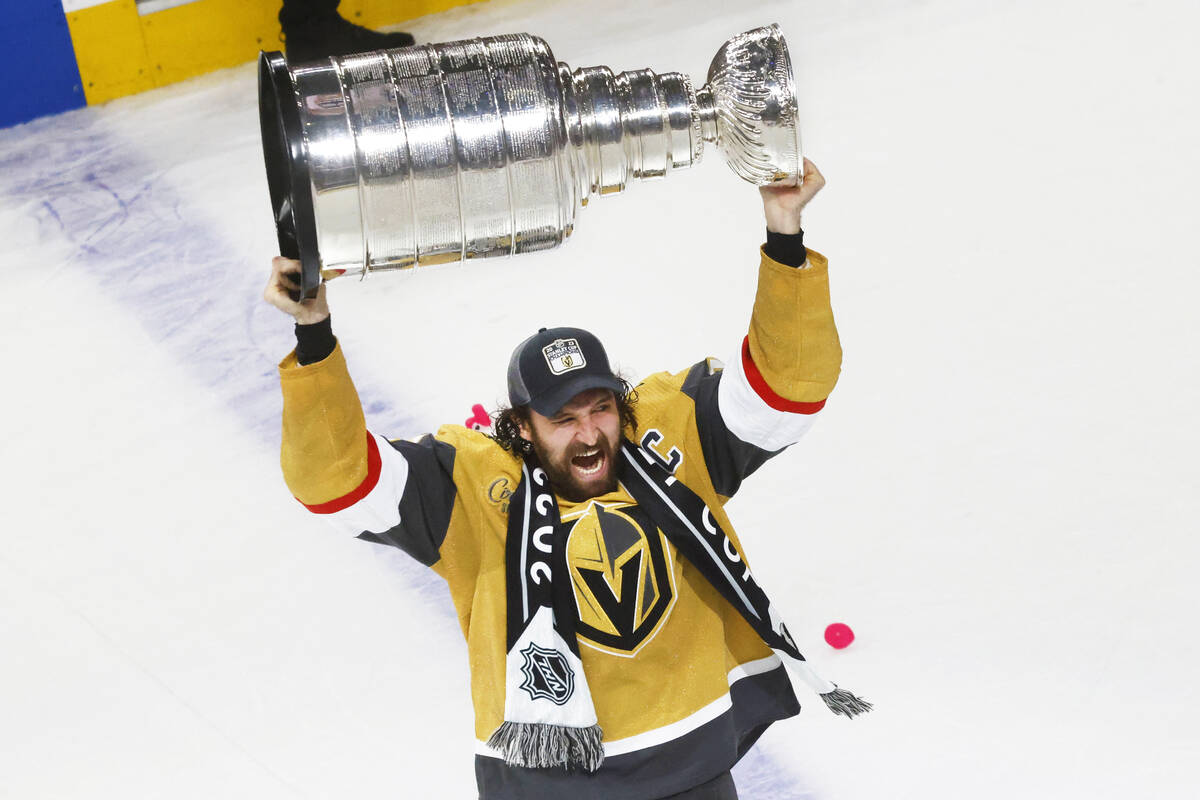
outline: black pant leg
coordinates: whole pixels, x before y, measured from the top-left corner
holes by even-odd
[[[307,21],[318,17],[336,15],[340,0],[282,0],[282,5],[279,14],[279,21],[285,28],[303,26]]]
[[[672,795],[661,800],[737,800],[738,796],[731,772],[727,772],[710,781],[683,792]]]

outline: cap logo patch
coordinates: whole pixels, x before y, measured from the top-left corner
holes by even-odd
[[[575,337],[567,339],[557,339],[542,349],[543,354],[552,374],[557,375],[585,367],[587,362]]]

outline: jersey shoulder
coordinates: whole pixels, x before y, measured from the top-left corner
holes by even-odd
[[[696,386],[705,379],[713,380],[724,366],[719,359],[709,357],[677,372],[662,371],[650,375],[636,386],[639,427],[643,421],[641,415],[645,412],[647,424],[653,417],[655,424],[665,423],[669,424],[682,414],[678,422],[685,422],[694,414],[696,399]]]
[[[499,476],[518,480],[522,470],[522,460],[503,448],[492,438],[485,433],[456,424],[448,424],[440,427],[433,438],[441,445],[452,448],[454,453],[453,478],[460,488],[491,483]]]

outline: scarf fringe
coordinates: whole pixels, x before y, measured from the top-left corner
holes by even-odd
[[[873,707],[871,703],[861,699],[852,693],[836,687],[834,690],[820,695],[828,707],[833,713],[853,718],[858,715],[871,711]]]
[[[531,768],[561,767],[594,772],[599,768],[604,758],[601,729],[599,725],[593,725],[583,728],[563,726],[543,723],[521,723],[505,721],[492,735],[487,742],[488,746],[500,752],[508,765]]]

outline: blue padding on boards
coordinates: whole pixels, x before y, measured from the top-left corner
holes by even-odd
[[[0,94],[0,128],[85,105],[86,101],[61,0],[21,0],[17,2],[5,2],[0,33],[0,53],[4,54],[7,65]]]

